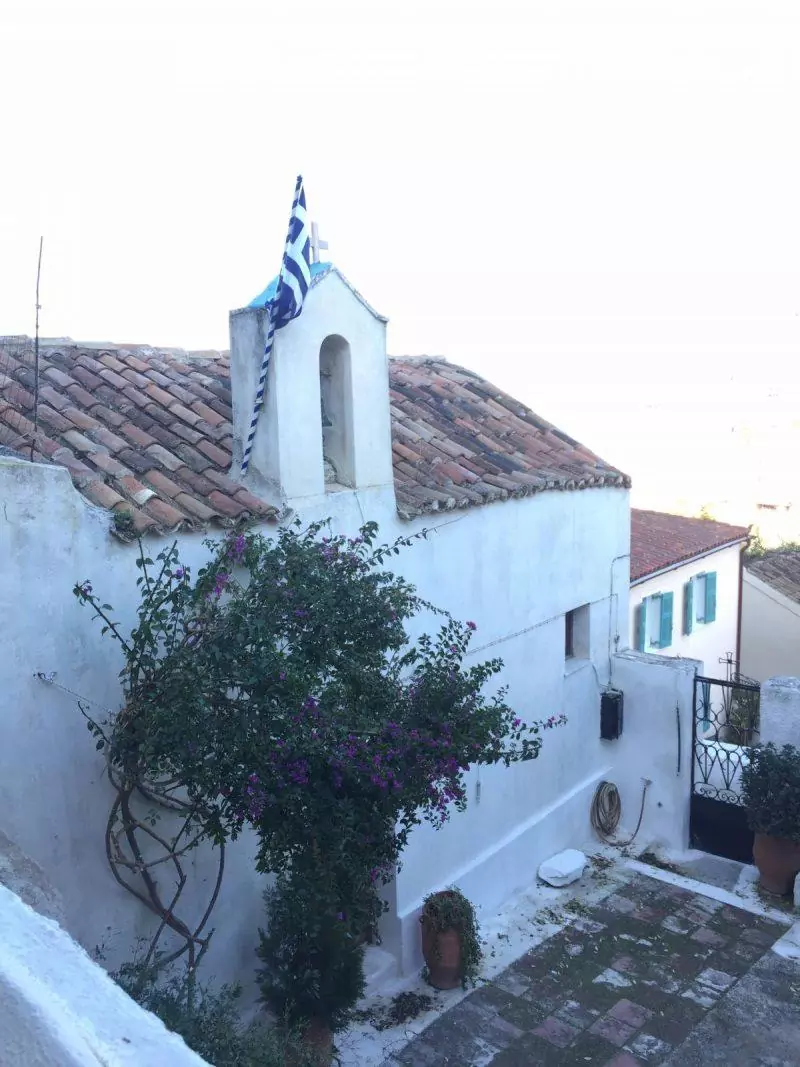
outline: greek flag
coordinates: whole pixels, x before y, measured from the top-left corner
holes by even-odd
[[[301,313],[303,302],[311,281],[310,254],[310,231],[307,219],[306,205],[302,176],[298,176],[282,264],[275,295],[269,304],[269,325],[256,394],[253,414],[243,455],[241,471],[243,475],[247,472],[259,417],[263,404],[275,331],[284,327]]]

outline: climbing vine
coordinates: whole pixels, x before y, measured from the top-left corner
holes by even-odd
[[[421,599],[411,584],[387,570],[385,561],[411,545],[414,537],[379,546],[375,524],[366,524],[355,538],[330,534],[325,524],[298,525],[282,528],[272,540],[254,533],[236,533],[209,545],[210,561],[194,576],[173,545],[152,559],[142,552],[139,562],[140,604],[136,629],[127,638],[88,581],[74,587],[79,601],[93,607],[105,633],[118,642],[124,654],[124,709],[107,724],[86,717],[107,759],[115,795],[105,845],[115,877],[161,918],[151,954],[165,928],[181,936],[185,944],[165,958],[186,952],[195,966],[209,942],[205,929],[219,891],[225,844],[249,825],[258,836],[257,866],[262,872],[290,873],[296,893],[311,885],[316,917],[306,916],[308,930],[328,931],[332,923],[357,942],[374,930],[381,908],[380,887],[392,877],[412,829],[425,819],[438,827],[467,803],[465,775],[471,764],[511,763],[535,759],[541,747],[541,731],[557,724],[556,718],[526,726],[506,702],[506,689],[486,692],[502,661],[465,663],[476,624],[459,622]],[[191,929],[176,913],[185,884],[184,857],[204,839],[219,848],[219,876],[200,926]],[[182,820],[173,835],[158,833],[152,814],[157,804]],[[176,892],[168,899],[159,888],[159,868],[170,866],[176,878]],[[438,617],[438,628],[412,641],[408,631]],[[133,801],[151,801],[151,810],[137,814]]]

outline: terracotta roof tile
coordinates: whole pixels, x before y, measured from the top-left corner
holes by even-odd
[[[90,392],[81,385],[76,384],[67,389],[67,394],[73,404],[89,408],[97,402],[92,392]]]
[[[97,429],[100,425],[97,419],[76,407],[72,405],[63,409],[63,418],[69,421],[74,427],[76,427],[81,430],[86,430]]]
[[[155,444],[148,446],[145,450],[146,453],[154,458],[170,471],[174,471],[185,465],[183,460],[178,457],[159,444]]]
[[[215,445],[205,440],[198,442],[197,449],[204,454],[218,466],[226,469],[230,464],[230,453],[227,453]]]
[[[77,486],[95,503],[131,514],[133,533],[278,517],[276,511],[229,477],[232,438],[230,372],[228,354],[206,353],[196,357],[139,346],[83,346],[61,341],[40,345],[40,452],[69,469]],[[406,518],[438,510],[470,507],[545,490],[629,485],[629,479],[522,405],[473,373],[440,359],[390,359],[390,389],[396,498],[399,513]],[[32,342],[19,348],[0,346],[0,441],[17,449],[30,444],[33,371]]]
[[[767,551],[762,557],[746,561],[746,566],[748,571],[780,593],[800,604],[800,549],[786,547]]]
[[[202,421],[201,416],[190,410],[180,403],[173,401],[169,409],[172,414],[180,418],[191,426],[193,426]]]
[[[154,517],[164,526],[170,528],[174,528],[182,524],[186,517],[185,513],[181,512],[171,505],[157,497],[152,497],[145,506],[145,510]]]
[[[108,509],[113,509],[119,505],[125,503],[125,498],[117,492],[110,486],[100,480],[92,481],[85,485],[82,491],[84,495],[93,502]]]
[[[51,382],[63,388],[76,384],[73,378],[54,367],[50,367],[43,370],[43,376],[47,377]]]
[[[678,565],[709,551],[746,540],[749,533],[748,528],[702,519],[636,509],[631,509],[631,581],[637,581],[649,575]]]
[[[148,433],[141,429],[129,420],[127,423],[123,423],[120,429],[120,433],[140,447],[145,448],[149,445],[155,443],[155,438]]]
[[[409,517],[441,508],[466,507],[501,499],[529,495],[545,488],[564,489],[607,485],[629,486],[629,479],[544,421],[519,402],[471,372],[440,359],[390,359],[390,371],[395,469],[401,469],[403,477],[395,482],[399,514]]]
[[[92,415],[100,421],[108,424],[116,429],[126,422],[126,416],[103,405],[99,404],[95,404],[91,410]]]

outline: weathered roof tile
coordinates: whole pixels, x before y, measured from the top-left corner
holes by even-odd
[[[77,485],[94,501],[115,501],[109,507],[130,510],[134,532],[277,517],[275,510],[229,477],[232,443],[230,369],[227,354],[204,353],[201,358],[137,346],[89,347],[67,342],[40,346],[40,420],[50,437],[40,432],[36,442],[42,455],[69,468]],[[439,359],[390,359],[389,366],[395,486],[398,510],[403,518],[451,508],[464,508],[550,489],[629,485],[629,479],[515,400],[471,372]],[[33,359],[31,342],[24,350],[1,349],[3,370],[0,380],[0,441],[12,447],[29,447],[34,427],[29,418]]]

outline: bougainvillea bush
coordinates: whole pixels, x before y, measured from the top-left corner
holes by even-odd
[[[332,536],[324,523],[303,529],[298,523],[269,538],[253,533],[234,533],[211,546],[211,561],[195,575],[180,561],[176,547],[139,560],[141,600],[137,628],[126,638],[87,581],[74,588],[78,598],[91,605],[125,654],[125,708],[102,732],[110,760],[134,773],[180,779],[192,799],[202,801],[207,835],[219,841],[233,838],[248,824],[258,835],[258,868],[265,872],[326,872],[321,908],[360,938],[373,926],[380,910],[378,890],[393,874],[411,830],[424,819],[437,826],[466,805],[465,773],[471,764],[515,763],[538,756],[542,731],[557,721],[524,724],[508,704],[506,690],[487,687],[501,670],[501,660],[466,660],[475,624],[456,620],[423,601],[413,587],[386,568],[387,559],[410,546],[412,538],[380,546],[375,524],[366,524],[357,537]],[[435,632],[411,641],[407,623],[422,613],[433,613]]]

